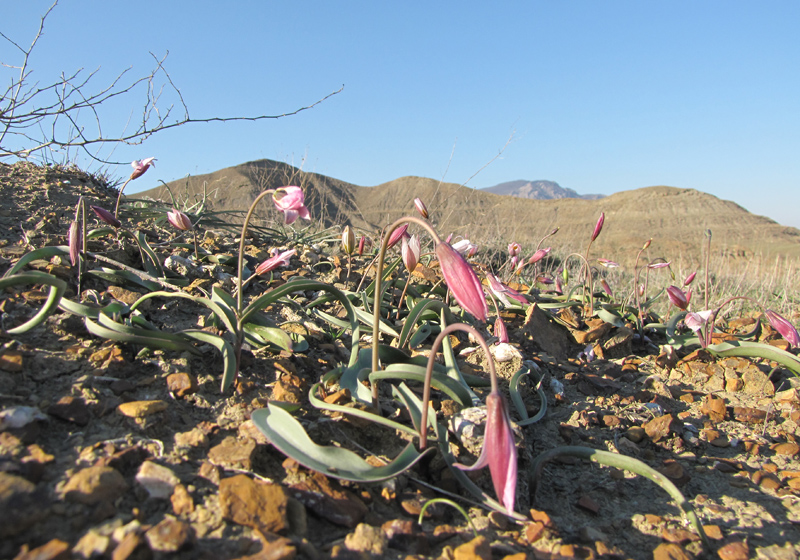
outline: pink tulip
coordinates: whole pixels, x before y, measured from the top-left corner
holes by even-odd
[[[514,258],[519,256],[521,252],[521,247],[517,242],[513,242],[508,245],[508,251],[510,258]]]
[[[612,261],[608,259],[602,258],[598,258],[597,260],[600,265],[606,268],[615,268],[621,266],[616,262]]]
[[[420,242],[418,237],[415,233],[410,239],[402,238],[402,244],[401,253],[404,264],[409,272],[413,272],[416,268],[419,262],[421,250]]]
[[[604,223],[605,216],[603,211],[601,214],[595,226],[591,239],[592,242],[597,238],[601,231]]]
[[[659,269],[669,267],[671,264],[671,262],[658,262],[656,263],[652,263],[647,265],[647,268],[652,269]]]
[[[359,240],[358,247],[358,255],[362,257],[365,248],[366,242],[366,237],[362,235]]]
[[[607,282],[606,279],[602,278],[601,281],[601,286],[608,296],[613,298],[613,292],[611,288]]]
[[[304,204],[304,194],[302,189],[297,186],[286,186],[278,189],[273,193],[272,197],[276,208],[284,213],[284,219],[286,226],[294,223],[298,217],[302,218],[306,220],[310,220],[310,215],[308,209]]]
[[[697,271],[693,272],[689,275],[687,277],[684,281],[683,285],[686,286],[690,285],[694,280],[696,276],[696,272]]]
[[[457,251],[457,252],[464,256],[468,258],[473,256],[476,254],[478,246],[472,243],[467,239],[462,239],[451,246]]]
[[[288,266],[290,263],[290,258],[296,254],[296,249],[291,249],[278,254],[277,254],[272,257],[267,259],[257,266],[255,273],[257,275],[263,275],[281,266]]]
[[[796,347],[800,346],[800,335],[795,327],[785,318],[771,310],[767,310],[765,313],[771,326],[780,333],[783,337],[791,346]]]
[[[429,215],[427,208],[420,198],[414,198],[414,204],[416,208],[419,213],[423,218],[427,219]]]
[[[410,236],[406,233],[410,224],[404,224],[396,228],[392,232],[390,236],[387,244],[387,248],[390,248],[397,244],[400,240]]]
[[[546,248],[537,250],[532,257],[528,260],[528,264],[534,264],[543,259],[551,250],[551,246]]]
[[[77,221],[73,221],[70,226],[68,233],[68,245],[70,260],[73,267],[78,263],[82,237],[80,225]]]
[[[509,296],[523,304],[527,304],[528,300],[520,293],[499,281],[497,277],[490,273],[487,273],[486,276],[491,292],[507,306],[510,306]]]
[[[498,339],[497,343],[508,343],[510,339],[509,338],[508,332],[505,324],[501,317],[498,314],[494,327],[494,334]]]
[[[460,253],[455,250],[451,245],[445,242],[440,242],[435,249],[445,281],[459,305],[483,323],[487,320],[488,309],[481,284],[473,269]]]
[[[682,310],[686,310],[689,304],[690,300],[690,296],[685,293],[679,288],[675,286],[669,286],[666,291],[667,291],[667,295],[671,303],[677,307]]]
[[[90,207],[100,220],[109,225],[115,228],[119,228],[122,224],[118,219],[114,217],[114,214],[107,210],[101,207],[92,205]]]
[[[477,470],[488,465],[496,495],[506,508],[508,512],[513,512],[515,503],[517,476],[517,454],[514,435],[509,416],[503,396],[498,392],[491,392],[486,399],[487,419],[483,445],[478,460],[470,467],[457,463],[453,466],[468,471]]]
[[[133,180],[141,176],[148,170],[150,166],[154,166],[155,157],[151,157],[140,160],[133,161],[131,164],[134,169],[130,176],[129,180]]]
[[[185,214],[173,208],[167,215],[168,222],[177,229],[184,231],[188,231],[192,229],[192,223],[189,217]]]

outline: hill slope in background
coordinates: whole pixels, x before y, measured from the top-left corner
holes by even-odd
[[[517,181],[504,182],[494,186],[480,189],[485,192],[502,195],[541,200],[545,200],[567,198],[578,198],[592,200],[603,198],[605,195],[595,194],[589,194],[581,195],[572,189],[564,188],[555,182],[542,180],[536,181],[517,180]]]
[[[800,230],[781,225],[768,218],[752,214],[737,204],[691,189],[657,186],[621,192],[595,200],[572,198],[537,200],[505,196],[421,177],[404,177],[373,187],[362,187],[318,174],[305,172],[281,162],[258,160],[206,174],[175,181],[167,185],[177,198],[194,198],[208,192],[208,206],[217,210],[245,210],[262,190],[291,184],[303,186],[311,216],[323,227],[347,224],[374,233],[402,216],[415,214],[413,199],[419,196],[429,208],[431,221],[443,237],[451,233],[502,248],[511,241],[517,241],[528,251],[553,229],[559,227],[559,233],[548,240],[548,245],[570,251],[583,251],[601,211],[606,213],[605,227],[593,247],[593,254],[625,262],[631,261],[647,239],[653,238],[649,257],[662,256],[670,260],[700,261],[705,230],[713,230],[713,253],[748,259],[755,255],[800,257]],[[171,199],[163,186],[132,196]],[[271,204],[264,203],[258,214],[273,221],[277,217]]]

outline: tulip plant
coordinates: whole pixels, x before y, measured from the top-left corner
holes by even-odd
[[[505,273],[471,263],[479,247],[469,240],[445,241],[428,220],[429,210],[420,198],[412,201],[418,215],[403,217],[386,227],[372,262],[353,291],[298,276],[247,299],[246,292],[280,267],[290,267],[299,247],[276,247],[251,272],[244,263],[249,224],[257,204],[268,195],[287,226],[310,217],[301,187],[287,186],[259,193],[243,220],[237,255],[225,261],[198,246],[197,232],[202,220],[173,207],[164,218],[175,230],[194,233],[193,259],[183,259],[185,267],[236,265],[236,276],[228,274],[228,291],[222,281],[200,296],[189,293],[190,277],[171,270],[142,230],[131,233],[115,211],[92,205],[93,213],[117,235],[126,231],[137,243],[144,271],[88,251],[85,242],[109,233],[108,228],[86,231],[86,214],[78,214],[69,229],[67,247],[41,247],[22,257],[0,280],[0,288],[29,285],[49,286],[48,299],[34,316],[6,332],[17,335],[35,328],[59,308],[81,317],[92,335],[140,347],[201,353],[197,345],[209,344],[222,355],[221,391],[226,392],[236,381],[246,347],[300,353],[309,347],[303,336],[286,333],[265,310],[283,301],[310,320],[323,322],[339,336],[350,336],[345,359],[330,371],[324,371],[309,390],[307,402],[316,412],[348,415],[386,429],[387,436],[404,440],[401,452],[379,465],[342,446],[316,444],[286,403],[272,402],[252,413],[253,422],[279,451],[308,468],[334,478],[367,483],[386,481],[414,468],[425,456],[439,453],[457,481],[486,506],[519,521],[517,488],[519,472],[526,472],[532,489],[540,483],[543,465],[557,455],[571,455],[638,473],[661,485],[682,508],[702,539],[706,537],[684,496],[664,476],[632,457],[583,447],[564,447],[549,451],[529,464],[517,451],[520,429],[540,421],[547,413],[547,397],[535,367],[520,359],[521,368],[505,383],[497,377],[493,348],[509,347],[510,333],[502,314],[523,315],[536,307],[555,322],[562,321],[557,312],[570,308],[584,321],[594,317],[621,328],[637,328],[642,346],[647,336],[663,335],[675,348],[700,346],[716,356],[758,356],[772,359],[800,375],[800,361],[793,352],[750,340],[754,334],[714,343],[715,318],[731,299],[711,310],[707,283],[704,308],[697,311],[690,287],[696,273],[648,299],[648,281],[651,271],[672,272],[668,260],[642,258],[652,241],[646,241],[636,258],[633,290],[626,298],[624,286],[611,286],[603,274],[621,265],[604,257],[590,262],[590,250],[607,218],[602,212],[583,254],[574,254],[584,273],[570,276],[566,261],[557,275],[537,268],[551,259],[549,247],[540,247],[555,229],[524,257],[526,249],[510,241]],[[74,268],[87,258],[109,265],[85,272],[100,281],[130,283],[148,291],[130,305],[115,302],[102,306],[66,298],[67,282],[52,275],[23,269],[36,258],[68,258]],[[210,328],[168,332],[151,323],[142,310],[147,299],[186,300],[207,310]],[[483,442],[477,458],[456,450],[462,442],[441,413],[433,409],[434,390],[437,399],[453,400],[463,411],[477,409],[485,414]],[[467,333],[485,357],[487,376],[462,373],[450,339]],[[341,231],[341,248],[348,257],[346,289],[356,284],[350,281],[353,254],[364,255],[368,240],[349,225]],[[800,346],[800,336],[790,321],[768,308],[762,317],[795,348]],[[678,311],[663,322],[648,309],[662,294]],[[523,379],[533,377],[537,384],[528,398],[539,400],[539,412],[531,417],[527,411]],[[493,496],[465,473],[488,466]],[[137,178],[153,164],[154,157],[134,163],[134,171],[126,183]],[[343,404],[325,399],[332,390],[341,390],[351,402]],[[530,288],[507,284],[512,276],[523,280],[530,271],[533,279]],[[486,343],[491,323],[495,346]],[[594,291],[595,275],[602,290]],[[581,355],[592,360],[591,348]],[[427,274],[411,275],[422,267]],[[534,282],[546,288],[536,292]],[[576,276],[581,284],[569,285]],[[302,305],[294,300],[303,293]]]

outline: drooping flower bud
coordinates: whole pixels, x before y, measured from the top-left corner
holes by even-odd
[[[446,242],[439,242],[435,249],[445,281],[459,305],[482,322],[486,322],[488,310],[481,283],[472,268],[462,255]]]
[[[697,273],[693,272],[689,275],[687,277],[684,281],[683,286],[687,286],[691,284],[695,278]]]
[[[505,324],[501,317],[498,314],[494,327],[494,334],[498,339],[497,343],[508,343],[510,339],[509,338],[508,332]]]
[[[397,244],[403,238],[408,236],[407,231],[409,224],[404,224],[394,229],[390,236],[387,244],[387,248],[390,248]]]
[[[780,333],[783,337],[791,346],[796,347],[800,346],[800,335],[795,327],[785,318],[773,311],[768,309],[765,313],[771,326]]]
[[[551,250],[551,246],[546,248],[537,250],[534,254],[528,261],[528,264],[534,264],[543,259]]]
[[[90,207],[99,219],[105,223],[115,228],[118,228],[122,226],[121,222],[116,218],[115,218],[113,213],[101,207],[92,205]]]

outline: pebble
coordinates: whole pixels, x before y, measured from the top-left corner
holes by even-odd
[[[195,447],[200,448],[207,448],[209,444],[208,436],[201,428],[197,427],[187,432],[181,432],[175,433],[174,438],[175,446],[179,448]]]
[[[160,465],[151,461],[144,461],[141,465],[135,478],[138,483],[146,489],[151,498],[162,499],[168,498],[172,495],[175,488],[181,480],[168,467]]]
[[[248,437],[238,438],[234,436],[228,436],[219,444],[211,448],[208,453],[208,460],[213,464],[225,468],[231,467],[241,469],[248,471],[252,471],[252,458],[256,448],[256,441]]]
[[[664,414],[663,416],[657,417],[643,425],[644,430],[652,442],[657,442],[665,438],[672,433],[676,433],[681,425],[671,414]]]
[[[348,550],[359,552],[365,552],[381,556],[385,554],[388,547],[388,539],[381,529],[364,523],[360,523],[356,527],[354,531],[346,535],[345,540],[345,545]]]
[[[307,529],[305,507],[289,495],[285,488],[279,485],[256,482],[243,474],[220,480],[219,497],[223,518],[238,524],[252,527],[264,533],[270,533],[303,535]]]
[[[104,466],[93,466],[80,470],[71,476],[63,488],[63,493],[66,500],[89,505],[93,505],[102,502],[112,502],[123,495],[128,488],[128,484],[119,472],[112,467]]]
[[[160,400],[150,400],[146,401],[134,401],[123,403],[118,406],[118,411],[124,416],[134,418],[141,418],[166,410],[168,406],[167,402]]]
[[[484,536],[479,536],[455,548],[453,552],[454,556],[454,560],[492,560],[492,551],[488,541]]]
[[[112,553],[112,560],[151,560],[153,555],[151,550],[143,536],[135,532],[131,532],[124,536]]]
[[[163,520],[156,525],[145,532],[145,537],[149,544],[152,550],[160,552],[175,552],[193,545],[195,537],[194,532],[190,524],[167,515]]]
[[[692,556],[685,552],[681,546],[673,543],[661,543],[653,552],[653,560],[691,560]]]
[[[735,542],[728,543],[718,549],[717,554],[721,560],[748,560],[750,557],[748,544],[744,542],[737,541]]]
[[[13,560],[69,560],[71,557],[69,543],[58,539],[52,539],[45,544],[29,551],[26,544],[23,546],[20,552]]]
[[[800,451],[800,445],[790,442],[776,444],[770,447],[777,455],[790,456],[796,456]]]
[[[0,356],[0,369],[8,372],[15,373],[21,372],[23,369],[23,356],[21,352],[10,350],[5,350]]]
[[[363,520],[369,510],[364,502],[352,493],[346,490],[338,488],[332,484],[330,479],[319,473],[313,473],[301,482],[291,485],[291,492],[292,496],[319,517],[327,520],[332,523],[349,528],[354,528]]]
[[[100,534],[97,530],[92,529],[82,536],[72,548],[72,553],[74,557],[87,559],[95,557],[103,557],[111,547],[111,541],[110,537]]]
[[[198,387],[196,379],[187,373],[183,372],[168,374],[166,381],[168,390],[178,398],[182,398],[196,392]]]
[[[42,491],[37,491],[36,485],[21,477],[8,473],[0,472],[0,538],[5,538],[21,532],[45,517],[47,509],[43,506],[45,502]]]
[[[177,484],[170,498],[173,508],[173,512],[177,515],[187,515],[194,511],[194,502],[186,487],[181,484]]]
[[[91,414],[83,399],[70,396],[64,396],[56,403],[47,408],[47,413],[63,420],[71,422],[79,426],[86,426],[91,419]]]

